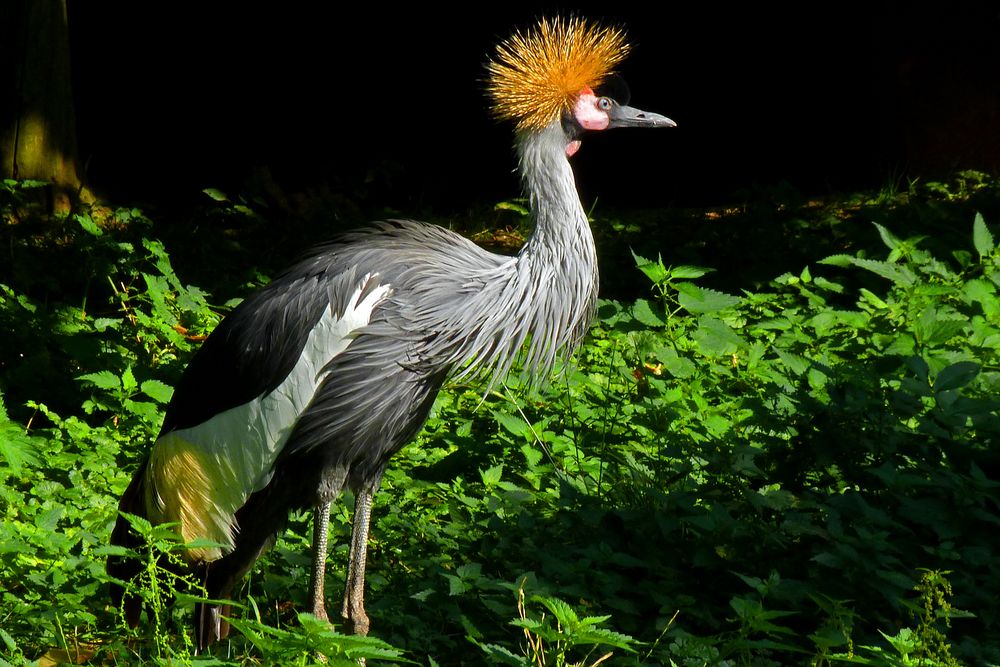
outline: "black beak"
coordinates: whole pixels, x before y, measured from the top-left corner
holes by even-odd
[[[632,107],[621,105],[615,105],[608,113],[610,121],[607,129],[627,127],[676,127],[676,122],[662,115],[643,111]]]

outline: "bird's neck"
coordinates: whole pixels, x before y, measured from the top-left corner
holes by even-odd
[[[560,359],[567,359],[581,342],[596,309],[597,269],[594,239],[576,189],[573,174],[566,156],[566,137],[558,123],[540,132],[520,133],[517,142],[520,170],[530,200],[535,229],[515,259],[492,256],[496,263],[491,272],[463,278],[461,289],[471,300],[461,302],[461,315],[426,328],[444,331],[458,324],[460,333],[447,337],[458,342],[444,360],[460,369],[452,378],[461,378],[476,373],[489,374],[488,387],[504,377],[516,359],[520,359],[525,378],[540,380],[546,377]]]
[[[595,313],[598,289],[598,273],[594,238],[576,188],[574,176],[566,154],[567,138],[558,122],[539,132],[520,133],[517,143],[520,170],[528,196],[535,225],[533,232],[517,256],[515,281],[525,300],[517,307],[518,318],[531,336],[524,364],[530,373],[544,372],[553,367],[557,356],[569,357],[582,340]]]
[[[517,147],[521,175],[528,195],[535,229],[520,252],[521,257],[530,256],[557,261],[568,253],[596,267],[593,237],[577,191],[574,176],[566,154],[567,139],[558,121],[541,131],[523,132],[518,135]]]

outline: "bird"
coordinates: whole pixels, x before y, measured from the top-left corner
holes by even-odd
[[[518,360],[528,381],[546,377],[579,346],[596,311],[599,279],[594,237],[576,187],[570,160],[587,134],[622,127],[652,128],[675,127],[671,118],[637,109],[601,92],[631,49],[623,28],[571,15],[541,18],[499,43],[486,63],[485,86],[495,118],[513,123],[518,168],[529,203],[534,228],[515,256],[497,255],[440,226],[400,219],[376,222],[317,246],[270,283],[249,295],[223,319],[192,357],[169,402],[158,437],[121,498],[111,543],[130,548],[140,544],[125,515],[134,514],[156,524],[171,522],[189,547],[183,557],[204,586],[208,601],[196,606],[194,624],[199,650],[227,636],[226,607],[241,579],[274,543],[293,509],[314,509],[309,606],[315,616],[329,621],[324,595],[330,505],[346,489],[355,495],[349,556],[341,615],[350,631],[366,636],[371,622],[364,608],[364,578],[373,499],[392,455],[417,436],[445,383],[476,380],[488,389],[506,376]],[[133,627],[139,622],[140,603],[124,584],[137,574],[136,562],[117,556],[108,559],[113,599]]]

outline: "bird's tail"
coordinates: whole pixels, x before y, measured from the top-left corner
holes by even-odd
[[[269,485],[252,495],[237,513],[237,521],[241,525],[233,550],[220,559],[210,562],[192,562],[191,566],[209,601],[229,600],[240,581],[256,560],[273,545],[277,534],[286,525],[289,507],[301,507],[308,504],[302,488],[316,488],[307,484],[292,484],[285,477],[283,467],[279,466]],[[132,554],[109,556],[106,569],[111,578],[111,598],[131,627],[138,626],[142,609],[142,599],[126,587],[142,572],[144,564]],[[223,617],[230,613],[227,605],[210,602],[196,604],[194,621],[198,650],[228,636],[229,626]],[[121,512],[148,518],[145,503],[148,460],[138,470],[122,497],[119,506]],[[119,516],[111,537],[111,544],[134,551],[143,546],[143,541],[124,516]]]
[[[105,569],[111,578],[110,593],[113,604],[120,610],[129,627],[136,627],[139,622],[143,606],[141,597],[129,589],[129,584],[134,584],[144,565],[135,553],[143,544],[143,539],[132,527],[122,512],[145,518],[147,514],[144,502],[147,461],[138,470],[121,498],[119,505],[119,516],[111,535],[110,544],[128,549],[132,553],[109,556]],[[199,603],[196,610],[195,626],[199,651],[211,643],[228,635],[228,625],[219,616],[229,613],[227,608]],[[209,563],[195,566],[196,573],[204,584],[208,583]]]
[[[127,624],[133,628],[138,625],[143,607],[143,599],[128,587],[135,584],[145,566],[135,552],[144,546],[143,538],[135,531],[123,513],[148,518],[145,504],[147,469],[150,464],[147,459],[140,467],[122,496],[119,505],[119,516],[111,535],[110,544],[127,549],[130,553],[109,556],[105,569],[111,578],[110,593],[113,604],[120,610]],[[228,613],[228,607],[199,603],[196,607],[195,626],[198,650],[204,650],[209,644],[228,635],[229,625],[220,617]],[[192,563],[192,569],[196,577],[205,588],[209,597],[215,599],[223,597],[228,583],[231,590],[231,582],[227,580],[221,584],[210,585],[220,578],[212,563]],[[167,562],[162,565],[173,568],[176,564]]]
[[[110,592],[111,598],[116,607],[121,610],[126,621],[130,627],[137,627],[141,610],[141,599],[127,590],[126,586],[138,576],[143,565],[132,555],[109,555],[105,569],[111,578]],[[146,467],[149,463],[144,463],[136,473],[120,500],[119,511],[143,517],[146,515],[145,509],[143,483]],[[142,546],[142,540],[135,532],[126,518],[120,513],[110,539],[112,545],[123,547],[133,551]]]

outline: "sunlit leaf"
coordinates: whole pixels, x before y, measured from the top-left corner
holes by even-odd
[[[632,308],[632,315],[636,321],[646,326],[653,327],[660,327],[664,326],[666,322],[660,314],[658,308],[654,308],[653,303],[645,299],[637,299]]]
[[[121,379],[116,375],[110,371],[98,371],[100,372],[86,374],[78,377],[77,379],[93,385],[100,389],[109,390],[116,390],[121,388]]]
[[[654,284],[658,284],[665,280],[669,275],[660,258],[655,261],[649,260],[637,254],[633,250],[632,254],[637,268],[649,278]]]
[[[698,327],[692,334],[692,339],[696,341],[701,352],[708,356],[731,355],[746,344],[736,332],[727,324],[716,318],[708,316],[702,316],[698,321]]]
[[[734,306],[741,302],[740,298],[707,288],[700,287],[691,283],[678,283],[674,286],[678,289],[678,301],[689,313],[696,314],[717,312]]]
[[[995,248],[995,242],[993,237],[986,225],[983,217],[981,213],[977,212],[975,216],[973,228],[973,244],[981,259],[990,256],[993,252]]]
[[[173,393],[173,388],[158,380],[146,380],[141,385],[141,391],[152,399],[161,404],[165,404],[169,402]]]

